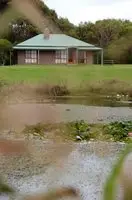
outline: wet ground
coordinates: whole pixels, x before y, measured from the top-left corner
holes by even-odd
[[[0,118],[1,126],[8,128],[22,128],[26,125],[36,124],[41,122],[44,123],[52,123],[67,122],[77,120],[84,120],[89,123],[108,123],[114,121],[128,120],[132,120],[132,108],[130,107],[105,107],[80,105],[66,104],[54,104],[56,103],[48,104],[27,103],[23,104],[11,104],[7,105],[1,109],[1,114]]]
[[[64,97],[57,97],[53,99],[56,102],[54,103],[61,104],[74,104],[81,105],[92,106],[115,107],[132,107],[132,101],[128,100],[129,99],[124,97],[122,98],[121,99],[115,96],[107,96],[95,95],[91,94],[90,96],[74,96],[68,97],[70,96]]]
[[[26,161],[19,163],[18,161],[17,167],[21,166],[21,170],[19,170],[19,176],[17,176],[17,170],[12,170],[11,175],[8,175],[8,181],[19,190],[19,192],[27,194],[32,193],[45,191],[49,188],[63,186],[73,186],[79,189],[81,193],[82,198],[85,200],[102,200],[103,190],[104,184],[109,173],[118,156],[120,151],[124,148],[124,144],[108,143],[84,143],[82,144],[74,144],[74,150],[70,154],[67,160],[65,160],[63,168],[61,170],[49,165],[50,166],[36,166],[36,169],[31,166],[27,165],[30,167],[25,169],[26,165],[25,165]],[[41,151],[43,155],[42,141],[38,141],[40,142],[36,142],[36,145],[41,145]],[[39,168],[41,168],[41,174],[36,175],[37,171],[39,171]],[[6,169],[4,170],[5,174],[6,174]],[[33,174],[33,170],[35,170],[34,172]],[[23,170],[22,168],[23,165]],[[27,178],[26,176],[27,173]]]
[[[35,145],[40,152],[39,157],[43,161],[40,165],[32,161],[32,159],[26,156],[22,158],[12,158],[14,157],[6,158],[1,158],[0,167],[0,173],[4,174],[8,181],[22,193],[27,193],[43,191],[47,190],[49,188],[59,186],[66,185],[74,186],[80,189],[83,200],[102,200],[103,190],[104,183],[116,160],[121,149],[124,148],[124,144],[108,143],[91,143],[73,144],[75,148],[73,152],[71,152],[68,158],[64,163],[64,167],[60,172],[60,168],[58,169],[49,164],[45,164],[44,154],[45,152],[45,143],[42,141],[35,141],[34,147]],[[99,105],[88,105],[84,102],[68,103],[56,100],[49,104],[37,103],[11,104],[1,105],[0,125],[1,129],[23,129],[27,125],[39,123],[41,122],[44,123],[51,122],[49,123],[66,122],[82,119],[90,123],[107,123],[112,121],[121,120],[132,120],[132,107],[127,104],[119,106],[114,104],[110,105],[111,104]],[[4,200],[4,197],[0,198],[0,199]]]

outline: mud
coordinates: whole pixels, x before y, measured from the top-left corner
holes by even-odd
[[[114,121],[128,120],[132,120],[132,108],[126,107],[110,107],[88,106],[81,105],[65,104],[48,104],[28,103],[24,103],[22,104],[9,104],[1,105],[0,120],[0,126],[1,130],[4,129],[18,129],[16,130],[22,129],[26,126],[24,125],[30,125],[40,123],[40,122],[45,123],[53,123],[68,122],[76,120],[84,120],[89,123],[108,123]]]

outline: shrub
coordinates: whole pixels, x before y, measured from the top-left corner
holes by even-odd
[[[77,121],[69,123],[71,128],[72,133],[76,136],[74,137],[79,136],[81,136],[79,137],[83,140],[89,140],[90,138],[90,131],[89,133],[90,129],[90,128],[88,124],[83,120],[79,121]]]
[[[103,94],[114,95],[118,94],[123,95],[131,95],[128,93],[131,93],[131,85],[128,83],[124,81],[121,81],[117,79],[113,79],[111,80],[103,80],[92,83],[91,82],[88,86],[88,89],[87,90],[92,93],[99,94]]]
[[[114,137],[115,141],[120,141],[126,139],[128,137],[128,133],[132,131],[132,121],[127,121],[125,122],[113,122],[108,125],[105,125],[105,132],[108,134],[112,135]]]
[[[52,89],[50,91],[53,96],[63,96],[71,94],[70,93],[66,86],[62,86],[56,85],[50,88]]]
[[[0,80],[0,90],[5,86],[7,85],[6,81],[1,79]]]
[[[64,85],[60,86],[62,85],[54,85],[44,84],[46,85],[41,85],[36,88],[36,93],[40,95],[56,96],[65,96],[70,94],[70,93],[67,87]]]
[[[23,131],[25,134],[30,135],[30,134],[40,136],[44,136],[45,128],[45,126],[43,124],[39,123],[35,125],[30,125],[26,126],[24,130]]]
[[[132,99],[132,88],[130,91],[129,89],[128,95],[131,101]]]
[[[9,57],[9,52],[12,48],[12,43],[9,41],[5,39],[0,39],[0,65],[4,65],[7,64]]]

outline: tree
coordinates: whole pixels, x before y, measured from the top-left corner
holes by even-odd
[[[9,1],[10,0],[0,0],[0,12],[4,12],[8,5]]]
[[[8,32],[7,29],[4,24],[5,31],[3,31],[4,29],[2,29],[1,38],[3,38],[7,39],[13,43],[14,44],[21,42],[34,36],[39,33],[40,33],[39,27],[36,26],[31,23],[32,20],[30,20],[25,16],[22,14],[18,12],[17,15],[18,16],[13,19],[15,20],[10,19],[8,25]],[[40,10],[45,20],[46,19],[49,23],[49,28],[52,33],[56,33],[60,32],[60,31],[57,24],[58,17],[55,11],[54,10],[50,10],[41,0],[40,1],[36,0],[30,0],[30,1],[35,3],[34,6]],[[3,0],[5,7],[7,7],[9,1],[11,0]],[[41,26],[42,27],[42,22],[40,19],[40,22]],[[43,26],[43,30],[45,27],[45,22]],[[3,21],[6,21],[5,20],[3,17]],[[41,33],[42,32],[42,28],[41,27]],[[4,16],[4,14],[2,15]],[[3,23],[5,22],[1,22]],[[1,32],[1,28],[0,30]]]
[[[126,35],[128,36],[122,37],[119,39],[110,44],[106,50],[106,54],[110,59],[114,59],[117,63],[123,63],[128,64],[132,63],[132,36],[130,35]]]
[[[77,26],[73,24],[66,18],[58,17],[56,11],[51,9],[41,0],[12,0],[15,4],[16,1],[16,7],[14,3],[15,10],[17,7],[18,9],[17,17],[15,15],[12,21],[8,15],[8,19],[5,24],[5,20],[3,17],[3,23],[0,17],[0,21],[2,28],[0,30],[1,38],[6,39],[10,41],[14,44],[21,42],[27,39],[32,37],[41,32],[42,32],[46,25],[50,29],[51,33],[63,33],[81,40],[85,42],[93,44],[97,46],[103,47],[104,51],[104,58],[108,59],[112,59],[116,60],[121,63],[124,62],[131,63],[131,42],[128,42],[128,36],[132,35],[132,22],[128,20],[114,19],[109,19],[99,20],[94,23],[88,21],[82,22]],[[11,0],[0,0],[0,12],[3,12],[7,7],[11,1]],[[29,10],[32,10],[31,14],[22,8],[26,5],[28,5]],[[2,34],[3,31],[6,24],[9,24],[8,28],[8,32]],[[36,17],[34,17],[34,13],[36,13]],[[4,17],[4,14],[0,15]],[[12,15],[12,13],[9,14]]]
[[[9,53],[12,48],[12,43],[9,41],[5,39],[0,39],[0,63],[1,65],[5,65],[9,58]]]
[[[26,40],[34,36],[39,33],[40,33],[38,29],[31,24],[28,20],[22,18],[18,18],[17,20],[12,21],[12,22],[9,26],[9,30],[7,34],[6,33],[6,38],[13,43],[16,44]]]
[[[100,47],[107,47],[110,43],[111,41],[116,40],[120,37],[120,33],[122,32],[123,28],[123,24],[121,20],[111,19],[105,19],[103,20],[97,21],[95,24],[94,30],[94,34],[96,38],[97,42]]]
[[[77,28],[76,26],[76,32],[77,38],[88,43],[91,43],[96,44],[97,42],[97,41],[94,35],[94,27],[95,25],[93,23],[89,22],[81,22]]]
[[[76,37],[75,26],[74,24],[70,23],[68,19],[66,18],[64,18],[60,17],[57,21],[58,26],[62,32],[70,36],[75,37]]]

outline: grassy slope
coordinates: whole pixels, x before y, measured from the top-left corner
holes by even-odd
[[[132,84],[132,66],[130,65],[117,65],[115,66],[68,66],[70,67],[64,66],[21,66],[5,67],[1,67],[0,70],[0,78],[5,80],[9,82],[18,82],[22,81],[31,82],[37,82],[42,81],[48,83],[59,83],[64,82],[62,83],[77,85],[83,82],[103,80],[110,79],[114,79],[123,80],[127,82],[131,82]]]

